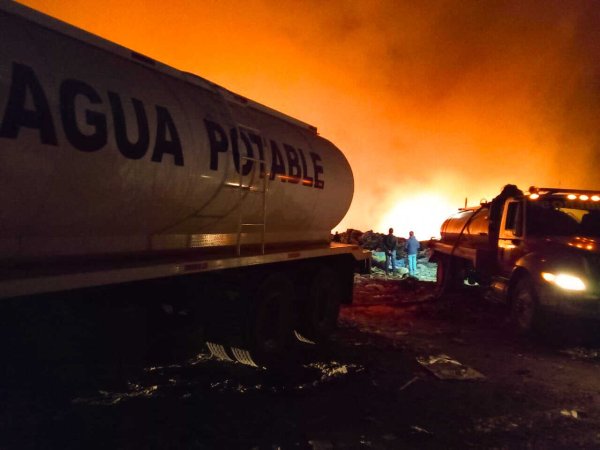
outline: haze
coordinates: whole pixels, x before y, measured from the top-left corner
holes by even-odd
[[[477,204],[481,198],[492,199],[505,183],[514,183],[524,189],[532,185],[600,189],[600,181],[595,174],[599,160],[600,76],[600,9],[595,1],[419,1],[317,1],[263,0],[149,1],[27,0],[22,3],[177,68],[197,74],[245,96],[317,126],[320,134],[335,143],[348,157],[355,176],[355,196],[350,211],[337,228],[386,231],[391,225],[401,237],[412,228],[421,239],[436,235],[444,218],[465,203]]]

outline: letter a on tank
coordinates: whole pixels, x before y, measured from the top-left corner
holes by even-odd
[[[0,128],[0,137],[13,139],[18,137],[19,132],[22,127],[39,130],[41,144],[57,145],[57,139],[54,125],[46,95],[32,68],[23,64],[13,63],[12,68],[12,75],[8,100]],[[29,96],[34,109],[29,109],[26,104]]]

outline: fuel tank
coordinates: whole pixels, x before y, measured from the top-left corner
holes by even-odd
[[[489,245],[489,207],[482,205],[481,207],[461,209],[455,214],[444,221],[441,227],[441,241],[446,243],[453,244],[460,238],[460,245],[472,248],[487,248]]]
[[[0,262],[63,255],[82,255],[231,246],[240,238],[242,244],[324,243],[329,241],[330,231],[346,214],[353,196],[354,185],[351,167],[339,148],[317,134],[316,128],[238,95],[197,76],[183,72],[10,1],[0,0],[0,213]]]

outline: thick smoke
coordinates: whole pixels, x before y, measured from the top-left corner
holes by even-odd
[[[421,211],[397,206],[409,198],[436,198],[441,201],[423,208],[436,208],[442,217],[452,209],[463,205],[466,196],[472,204],[494,196],[505,183],[516,183],[522,188],[537,185],[600,189],[595,169],[600,161],[600,9],[595,1],[473,1],[451,0],[407,2],[392,0],[364,1],[226,0],[214,1],[132,2],[105,0],[102,4],[81,0],[70,1],[30,0],[25,3],[184,70],[189,70],[256,100],[316,125],[322,135],[336,143],[349,158],[357,181],[353,206],[340,227],[387,229],[387,225],[412,227]]]
[[[596,189],[600,188],[594,169],[600,160],[598,119],[600,115],[600,11],[596,2],[527,2],[519,1],[477,2],[447,1],[398,3],[394,1],[362,2],[349,6],[344,2],[329,2],[327,9],[314,8],[303,18],[311,24],[288,30],[290,38],[300,35],[309,49],[318,48],[318,56],[355,81],[355,89],[347,93],[364,106],[364,114],[348,118],[347,143],[342,135],[334,141],[344,144],[355,169],[359,190],[353,213],[359,216],[366,211],[377,217],[407,196],[436,192],[461,206],[464,196],[477,203],[481,197],[491,198],[506,183],[516,183],[525,189],[531,184]],[[371,137],[366,148],[357,133]]]

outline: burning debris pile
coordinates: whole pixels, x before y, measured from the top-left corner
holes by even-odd
[[[332,240],[343,243],[358,245],[363,249],[371,251],[371,266],[373,275],[385,276],[385,255],[383,247],[383,239],[385,234],[381,233],[377,233],[371,230],[364,232],[354,229],[347,229],[346,232],[338,233],[332,237]],[[422,241],[417,256],[417,278],[424,281],[435,281],[436,277],[437,266],[434,262],[429,262],[429,241]],[[398,237],[398,249],[396,255],[396,260],[397,273],[395,276],[404,278],[408,276],[407,262],[407,255],[405,249],[406,238]]]
[[[384,233],[376,233],[371,230],[364,232],[354,229],[346,229],[348,230],[337,235],[338,242],[344,243],[358,245],[365,249],[375,251],[383,251],[382,241],[383,243]],[[402,237],[398,237],[398,248],[403,251],[404,246],[406,239]],[[332,239],[336,239],[335,235]]]

